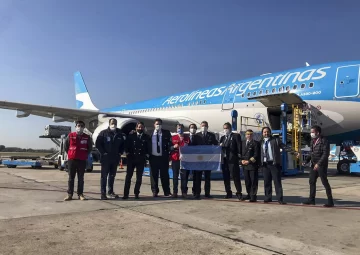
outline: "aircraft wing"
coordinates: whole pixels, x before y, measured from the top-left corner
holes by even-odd
[[[144,116],[132,115],[121,113],[103,112],[95,110],[65,108],[49,106],[29,104],[13,102],[4,101],[0,101],[0,109],[17,110],[17,117],[27,117],[31,115],[39,116],[49,118],[54,118],[54,115],[59,120],[64,121],[72,122],[78,120],[83,120],[95,118],[100,114],[103,114],[109,117],[130,118],[135,119],[139,121],[149,121],[153,122],[155,117],[148,116]],[[167,122],[167,123],[175,126],[179,121],[172,119],[166,119],[162,118],[163,122]]]

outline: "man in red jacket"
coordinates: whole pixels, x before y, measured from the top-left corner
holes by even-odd
[[[90,153],[92,149],[92,141],[91,137],[83,132],[86,124],[82,121],[76,121],[76,131],[69,134],[65,141],[65,150],[68,155],[68,176],[69,174],[67,197],[63,200],[67,201],[72,200],[74,189],[74,180],[77,173],[78,179],[78,186],[77,193],[80,200],[86,200],[83,194],[84,182],[84,175],[86,167],[86,162]]]
[[[189,171],[187,170],[180,169],[180,155],[179,151],[181,146],[182,147],[187,145],[191,142],[188,136],[184,136],[184,125],[182,124],[178,124],[177,127],[177,134],[173,136],[172,137],[172,144],[173,144],[171,148],[170,159],[172,161],[173,181],[173,193],[172,197],[177,198],[178,188],[178,182],[179,172],[181,175],[181,187],[182,197],[185,198],[187,197],[187,182],[189,174]]]

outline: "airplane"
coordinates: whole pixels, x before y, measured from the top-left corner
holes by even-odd
[[[144,121],[148,131],[152,131],[155,118],[161,118],[163,122],[163,128],[174,130],[177,123],[183,123],[186,127],[193,122],[198,125],[204,120],[209,122],[209,131],[222,132],[224,122],[231,122],[231,110],[237,110],[240,119],[245,121],[237,128],[243,130],[250,127],[255,131],[260,131],[259,123],[265,124],[272,129],[281,129],[280,123],[281,115],[280,106],[283,102],[289,105],[301,104],[311,108],[311,124],[318,124],[331,143],[341,144],[342,140],[350,140],[360,136],[360,119],[357,111],[360,107],[360,93],[359,89],[360,61],[349,61],[314,65],[310,66],[307,62],[305,67],[274,73],[269,73],[248,79],[231,82],[191,91],[100,110],[93,104],[84,81],[80,72],[75,72],[76,109],[11,102],[0,101],[0,108],[12,110],[16,110],[16,116],[20,118],[32,115],[50,118],[55,122],[83,120],[95,140],[99,132],[107,127],[109,118],[117,118],[118,126],[125,133],[132,131],[138,121]],[[245,122],[251,118],[254,125]]]

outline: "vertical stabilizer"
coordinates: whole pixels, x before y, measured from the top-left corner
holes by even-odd
[[[79,109],[94,110],[98,110],[94,105],[91,99],[87,89],[84,81],[80,72],[75,72],[74,77],[75,86],[76,102],[76,108]]]

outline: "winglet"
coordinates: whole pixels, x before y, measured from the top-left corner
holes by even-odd
[[[84,81],[80,72],[79,71],[74,73],[75,90],[76,98],[76,108],[78,109],[97,110],[98,110],[94,105],[91,99]]]
[[[305,63],[307,67],[311,65],[307,62]]]

